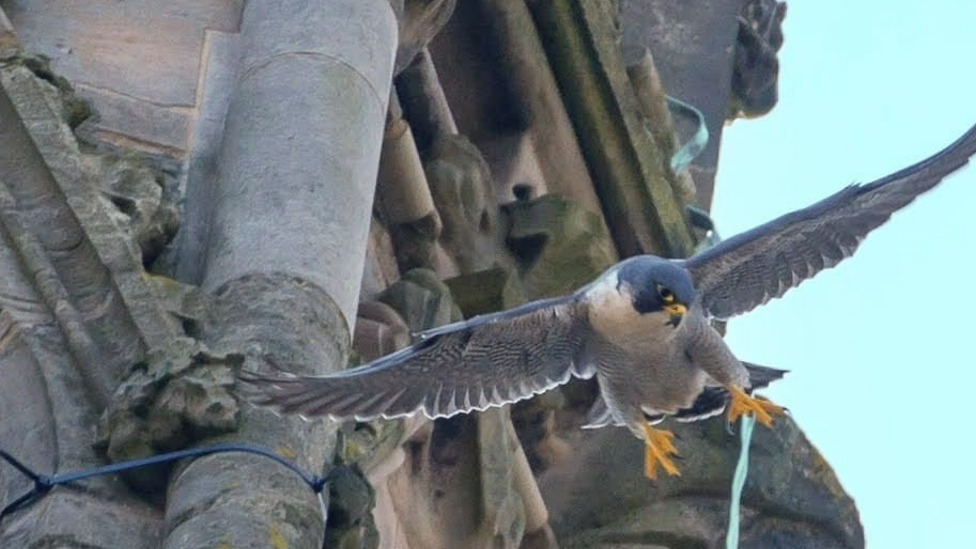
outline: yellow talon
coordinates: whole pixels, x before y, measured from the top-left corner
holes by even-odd
[[[741,388],[734,385],[728,385],[727,388],[729,390],[731,397],[728,410],[728,422],[733,422],[740,416],[751,412],[755,414],[756,420],[768,427],[772,425],[773,415],[782,415],[786,409],[767,400],[755,398],[748,395]]]
[[[672,441],[674,435],[671,431],[655,429],[649,424],[644,424],[645,440],[645,459],[644,474],[651,479],[657,479],[657,468],[659,464],[668,474],[680,476],[680,472],[670,457],[678,454],[677,450]]]

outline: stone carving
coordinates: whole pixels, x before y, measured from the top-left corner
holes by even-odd
[[[100,175],[102,192],[115,207],[120,215],[118,221],[129,233],[141,252],[143,263],[150,266],[175,235],[179,225],[177,182],[174,178],[151,166],[145,158],[131,152],[109,152],[90,157],[90,162]]]
[[[786,3],[775,0],[752,0],[744,7],[741,15],[737,18],[738,26],[728,118],[744,117],[748,118],[760,116],[770,111],[775,105],[778,99],[778,80],[779,64],[777,53],[783,42],[782,23],[786,15]]]
[[[482,314],[508,309],[520,304],[526,300],[520,279],[514,271],[496,267],[484,270],[457,276],[444,281],[457,303],[466,318]]]
[[[434,203],[425,173],[410,126],[402,117],[397,96],[393,93],[388,111],[377,184],[376,207],[380,212],[386,225],[390,228],[394,252],[401,268],[405,270],[421,267],[432,269],[443,277],[457,272],[457,264],[438,241],[442,230],[442,222]]]
[[[325,547],[337,549],[374,549],[380,545],[380,538],[373,519],[372,511],[375,505],[375,492],[357,465],[339,465],[329,472],[329,527],[326,532]]]
[[[235,384],[236,370],[244,361],[243,355],[215,355],[200,344],[187,338],[174,338],[166,347],[152,350],[145,361],[134,365],[131,372],[116,390],[112,401],[99,422],[96,447],[113,461],[137,458],[185,448],[197,441],[237,430],[239,412],[237,399],[230,393]],[[164,488],[172,463],[162,466],[127,471],[123,476],[139,490],[148,493]]]
[[[400,316],[395,309],[384,303],[377,301],[361,301],[359,307],[353,341],[355,351],[363,362],[368,362],[393,352],[409,344],[411,339],[409,327]]]
[[[51,68],[50,59],[41,54],[26,53],[20,50],[14,50],[6,56],[0,50],[0,64],[8,67],[16,65],[22,66],[29,70],[36,76],[51,85],[53,89],[45,90],[51,95],[57,97],[51,102],[59,105],[62,120],[72,128],[76,128],[93,114],[91,107],[88,102],[78,97],[73,87],[68,80],[56,74]]]
[[[66,120],[63,95],[47,80],[21,63],[0,63],[0,253],[4,298],[15,297],[15,308],[0,303],[0,367],[15,376],[0,387],[0,401],[6,403],[0,416],[21,418],[14,422],[4,421],[1,438],[6,449],[29,458],[44,474],[103,464],[90,445],[94,423],[111,396],[118,379],[130,366],[180,334],[179,326],[156,298],[143,270],[141,258],[110,214],[112,207],[99,199],[97,178],[87,166]],[[43,546],[71,539],[73,543],[94,547],[119,546],[146,548],[147,539],[159,540],[162,522],[149,503],[135,498],[125,485],[103,476],[86,482],[86,491],[55,490],[40,503],[9,517],[0,530],[0,545],[15,547]],[[16,488],[18,480],[0,474],[0,493]]]
[[[451,323],[462,319],[461,313],[451,298],[450,291],[432,270],[418,268],[406,272],[401,279],[381,294],[378,299],[398,312],[413,333],[417,333],[429,328]]]
[[[399,26],[399,44],[397,52],[394,74],[398,74],[410,64],[416,56],[438,32],[451,16],[454,10],[456,0],[405,0]]]
[[[0,244],[6,254],[10,226],[21,258],[14,265],[35,278],[26,280],[40,290],[41,304],[54,319],[40,333],[29,327],[22,335],[38,361],[55,363],[37,352],[41,345],[67,346],[59,368],[41,370],[48,396],[35,394],[34,400],[49,403],[56,430],[49,458],[59,467],[74,468],[102,463],[91,451],[90,431],[101,407],[113,400],[113,389],[134,363],[142,363],[122,389],[115,407],[106,415],[103,447],[115,457],[133,449],[154,451],[169,444],[186,444],[238,427],[236,402],[226,391],[234,379],[229,367],[206,367],[221,359],[190,352],[196,344],[181,338],[179,324],[167,311],[188,306],[189,292],[176,292],[171,301],[159,300],[143,269],[141,252],[129,240],[109,200],[100,200],[96,175],[80,152],[69,127],[61,123],[61,111],[51,87],[22,66],[0,66],[0,192],[4,229]],[[212,456],[184,464],[171,478],[157,474],[137,477],[158,497],[162,481],[168,480],[165,536],[156,525],[135,525],[161,521],[161,507],[145,508],[124,485],[107,478],[92,480],[93,489],[82,496],[56,490],[40,505],[21,511],[0,533],[0,546],[40,546],[67,537],[89,547],[212,547],[220,543],[259,543],[268,539],[294,547],[321,547],[324,523],[315,494],[295,484],[298,479],[272,462],[224,456]],[[253,355],[265,353],[332,370],[345,362],[350,321],[316,283],[290,273],[284,261],[274,263],[268,276],[217,277],[212,322],[203,322],[194,329],[216,349],[241,349]],[[297,418],[272,421],[273,413],[242,410],[239,436],[265,442],[307,468],[320,467],[332,456],[334,427],[306,426]],[[93,516],[118,516],[126,532],[84,526]],[[133,181],[128,166],[115,173],[112,192],[117,202]],[[69,520],[51,522],[64,515],[49,513],[67,501],[85,510]],[[279,505],[283,516],[273,513],[236,513],[230,510],[240,505],[252,511],[261,505]],[[378,22],[393,28],[388,6],[367,6],[387,18]],[[195,313],[182,318],[185,327],[198,321]],[[17,337],[0,339],[0,349],[18,341]],[[227,522],[217,533],[204,525]],[[355,304],[357,291],[340,297]],[[375,171],[363,180],[365,188],[372,184]],[[32,354],[12,356],[18,365]],[[251,2],[248,9],[260,10],[260,2]],[[368,200],[356,205],[368,213]],[[11,355],[0,352],[5,367]],[[377,96],[378,113],[386,106]],[[150,209],[131,208],[142,216]],[[377,58],[381,75],[385,60]],[[253,261],[243,267],[254,272]],[[364,162],[375,167],[375,157]]]
[[[556,195],[544,195],[534,200],[518,201],[506,205],[505,210],[509,218],[510,224],[507,240],[509,247],[518,260],[523,282],[531,296],[548,297],[569,293],[590,280],[597,274],[615,262],[615,255],[606,229],[599,217],[571,201]]]
[[[487,268],[497,264],[510,266],[511,260],[504,251],[498,209],[494,196],[493,180],[483,156],[469,140],[460,135],[441,135],[434,141],[422,175],[402,168],[397,171],[390,168],[390,183],[381,184],[379,201],[390,224],[394,246],[401,269],[406,270],[419,267],[430,268],[443,278]],[[413,161],[404,164],[412,167]]]
[[[153,165],[149,159],[134,152],[120,149],[88,154],[79,152],[79,159],[100,181],[101,189],[121,215],[115,220],[131,234],[133,239],[142,251],[144,263],[150,264],[172,238],[178,226],[178,192],[176,179]],[[78,97],[68,81],[51,70],[49,59],[42,55],[18,53],[0,59],[0,63],[8,71],[22,66],[38,78],[37,86],[53,109],[60,113],[61,120],[73,130],[94,114],[88,102]]]
[[[425,169],[432,196],[443,223],[443,228],[440,241],[456,260],[460,272],[471,272],[490,267],[496,263],[507,264],[507,259],[496,251],[500,246],[499,219],[490,170],[481,153],[468,139],[459,135],[444,135],[435,141]]]

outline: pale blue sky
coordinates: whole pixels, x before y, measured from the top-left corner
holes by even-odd
[[[976,509],[972,412],[976,387],[976,359],[971,351],[976,302],[976,164],[961,171],[899,213],[867,238],[854,257],[768,305],[731,322],[727,339],[740,358],[793,371],[766,394],[786,406],[833,467],[859,507],[869,547],[880,549],[963,546],[971,542]],[[976,0],[887,1],[790,0],[784,30],[778,107],[762,119],[737,121],[724,132],[713,214],[721,233],[726,237],[786,212],[810,204],[849,183],[870,181],[921,159],[949,144],[976,121]]]

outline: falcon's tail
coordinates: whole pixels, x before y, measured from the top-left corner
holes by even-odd
[[[705,388],[698,396],[691,407],[680,410],[672,417],[681,422],[694,422],[718,415],[724,411],[729,399],[729,393],[724,387],[716,386],[711,386]],[[746,362],[742,362],[749,374],[750,380],[750,388],[746,390],[750,394],[756,390],[764,388],[773,382],[782,378],[788,371]]]
[[[774,381],[781,379],[789,371],[746,362],[742,362],[749,373],[750,383],[750,392],[758,389],[765,388]]]
[[[680,410],[671,417],[681,422],[690,422],[702,420],[722,413],[727,405],[729,396],[728,392],[724,387],[716,386],[709,386],[704,389],[689,408]],[[754,390],[764,388],[773,382],[782,378],[789,371],[746,362],[742,362],[749,374],[750,380],[750,388],[746,391],[751,394]],[[625,424],[614,419],[602,396],[598,396],[587,415],[583,429],[594,429],[610,425],[621,426]]]
[[[615,420],[602,395],[598,395],[592,406],[586,416],[585,423],[580,427],[583,429],[594,429],[603,427],[608,425],[623,426],[623,422]]]

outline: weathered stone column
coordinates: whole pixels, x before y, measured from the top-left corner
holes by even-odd
[[[321,373],[344,367],[355,317],[397,41],[397,15],[388,0],[249,0],[241,22],[242,60],[224,127],[202,285],[217,298],[212,320],[203,329],[202,338],[216,351],[244,351],[256,365],[265,357],[287,368]],[[166,548],[258,547],[320,548],[324,530],[318,502],[293,474],[269,460],[223,454],[195,460],[171,479],[166,516]],[[245,405],[236,439],[252,440],[275,449],[311,471],[320,473],[334,451],[334,424],[325,421],[305,422]]]
[[[371,207],[397,40],[397,20],[388,0],[322,0],[310,2],[271,0],[250,0],[245,9],[241,26],[245,50],[236,91],[229,107],[223,139],[212,230],[203,283],[205,289],[211,290],[251,272],[286,271],[312,282],[336,300],[350,326],[355,316]]]

